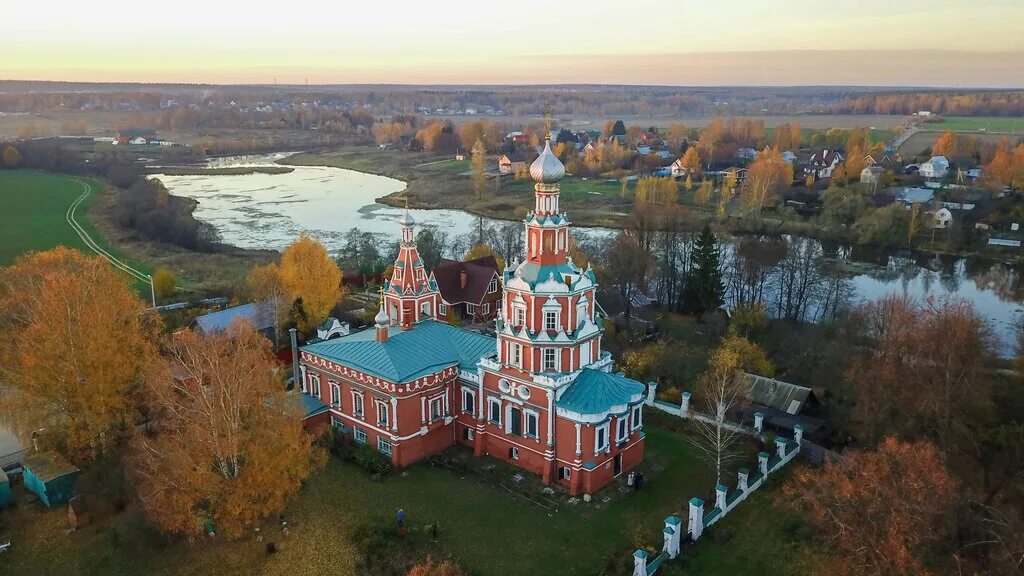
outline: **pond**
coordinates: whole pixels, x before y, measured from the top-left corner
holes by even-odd
[[[157,175],[172,194],[198,200],[195,217],[214,226],[224,242],[245,248],[282,249],[302,231],[321,239],[333,253],[341,247],[344,234],[354,227],[390,238],[399,237],[398,218],[404,210],[377,203],[376,199],[404,189],[404,181],[339,168],[296,166],[293,172],[281,174],[174,176]],[[830,273],[846,277],[852,302],[876,299],[890,293],[906,294],[920,300],[930,297],[956,296],[971,300],[980,314],[991,322],[1001,340],[1004,354],[1011,354],[1015,340],[1015,324],[1021,315],[1024,292],[1020,267],[971,259],[914,254],[904,251],[875,250],[820,244],[816,250],[840,263]],[[451,236],[471,233],[481,221],[486,225],[498,222],[457,210],[410,210],[419,226],[436,226]],[[288,155],[272,155],[224,158],[211,161],[210,166],[269,166]],[[593,236],[613,233],[606,229],[587,229],[581,232]]]

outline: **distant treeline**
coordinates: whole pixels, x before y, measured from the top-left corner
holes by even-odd
[[[866,94],[847,99],[830,107],[831,112],[839,114],[860,114],[905,115],[923,111],[954,116],[1024,116],[1024,91],[973,91],[939,92],[901,92]]]

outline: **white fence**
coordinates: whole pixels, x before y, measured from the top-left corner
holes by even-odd
[[[664,542],[661,553],[653,558],[645,551],[638,549],[633,553],[634,563],[633,576],[653,576],[663,563],[678,556],[684,541],[697,542],[706,528],[715,524],[731,512],[753,492],[763,486],[769,476],[779,471],[800,453],[803,440],[803,429],[798,423],[794,428],[794,436],[791,440],[780,436],[775,439],[775,453],[759,452],[756,470],[752,473],[743,467],[737,473],[737,486],[731,490],[725,485],[717,485],[714,506],[705,514],[705,501],[695,497],[690,499],[687,524],[684,530],[680,517],[674,515],[667,517],[663,531]],[[685,393],[679,406],[654,399],[655,384],[649,383],[646,404],[661,410],[685,418],[693,418],[709,421],[711,417],[689,410],[690,393]],[[764,418],[755,413],[755,424],[753,429],[730,423],[731,428],[760,438]]]

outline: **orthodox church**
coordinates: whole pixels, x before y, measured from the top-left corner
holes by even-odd
[[[612,357],[601,348],[602,330],[595,300],[597,283],[593,271],[576,266],[568,255],[570,236],[568,216],[559,210],[559,183],[566,172],[548,143],[528,171],[535,182],[535,207],[525,218],[526,244],[522,262],[510,262],[502,274],[494,337],[436,321],[443,304],[434,275],[425,269],[414,242],[414,221],[407,210],[401,221],[401,243],[391,279],[384,286],[374,328],[306,345],[300,351],[300,378],[309,416],[328,420],[354,442],[371,445],[401,468],[457,443],[473,448],[475,456],[493,456],[540,476],[545,484],[560,482],[573,494],[595,492],[642,461],[644,453],[643,403],[646,386],[613,371]]]

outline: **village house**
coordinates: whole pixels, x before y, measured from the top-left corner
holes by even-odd
[[[513,261],[502,271],[494,337],[436,320],[441,299],[435,273],[427,274],[415,246],[412,217],[402,218],[400,251],[391,280],[385,284],[374,328],[301,347],[298,369],[306,412],[328,420],[348,440],[375,448],[396,466],[407,466],[457,443],[472,448],[476,456],[490,455],[539,476],[544,484],[561,483],[573,494],[593,493],[638,465],[644,457],[643,407],[646,385],[613,372],[613,358],[602,349],[603,327],[595,298],[597,283],[594,271],[578,267],[568,255],[571,237],[568,218],[559,206],[559,189],[566,169],[551,151],[550,140],[528,171],[535,182],[535,207],[525,216],[526,244],[522,262]],[[327,407],[318,413],[317,402]]]
[[[440,262],[433,272],[441,297],[437,315],[438,319],[451,322],[462,320],[475,323],[492,321],[500,308],[501,292],[499,283],[500,273],[498,263],[494,256],[486,256],[466,262],[444,259]]]
[[[919,165],[918,174],[924,178],[935,179],[944,179],[948,173],[950,165],[945,156],[934,156],[929,160]]]
[[[522,154],[516,153],[511,153],[502,156],[499,160],[499,173],[503,175],[513,175],[518,178],[524,176],[526,172],[526,159]]]
[[[945,229],[950,227],[953,222],[953,217],[951,212],[947,207],[942,207],[937,210],[929,212],[926,214],[932,217],[932,227],[936,229]]]
[[[873,189],[878,187],[885,169],[880,166],[867,166],[861,172],[860,177],[860,181],[864,186]]]
[[[116,145],[126,145],[130,144],[137,145],[143,145],[151,143],[158,143],[157,132],[151,129],[124,129],[118,131],[113,143]]]
[[[831,178],[835,169],[844,157],[837,151],[825,149],[814,153],[811,157],[809,163],[805,169],[805,174],[812,175],[817,179]]]
[[[731,167],[723,170],[720,173],[723,182],[727,182],[730,178],[735,178],[735,182],[738,188],[746,178],[748,170],[746,168],[738,167]]]

